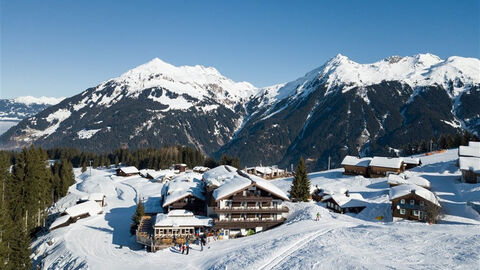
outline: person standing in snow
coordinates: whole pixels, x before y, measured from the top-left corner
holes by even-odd
[[[317,211],[316,217],[316,221],[319,221],[320,215],[319,211],[318,213]]]
[[[186,255],[190,254],[189,253],[189,244],[187,240],[186,245]]]

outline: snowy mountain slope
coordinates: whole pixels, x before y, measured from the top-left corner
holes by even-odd
[[[45,110],[36,116],[23,121],[0,138],[0,148],[17,148],[33,142],[46,146],[72,146],[88,150],[103,151],[124,147],[137,148],[180,144],[192,146],[219,157],[223,154],[239,156],[245,165],[276,164],[285,167],[296,163],[300,156],[306,157],[310,169],[326,168],[329,155],[334,166],[346,155],[389,155],[389,149],[400,149],[409,143],[418,142],[445,134],[454,134],[464,129],[480,134],[480,59],[453,56],[443,60],[431,53],[404,57],[394,56],[369,64],[359,64],[342,55],[336,56],[318,68],[291,82],[258,89],[246,82],[233,82],[211,67],[195,66],[176,67],[157,58],[100,84]]]
[[[258,91],[253,85],[245,82],[235,82],[223,76],[215,68],[199,66],[186,66],[176,67],[157,58],[126,72],[120,76],[104,82],[62,102],[24,121],[0,139],[3,148],[15,148],[34,142],[47,146],[72,146],[84,149],[109,150],[127,146],[133,148],[180,144],[194,146],[208,154],[213,152],[230,140],[234,133],[241,125],[245,111],[244,104],[247,98]]]
[[[48,107],[56,104],[65,98],[43,97],[38,98],[30,96],[25,96],[23,97],[18,97],[14,99],[0,99],[0,135],[23,119],[34,115]]]
[[[450,57],[445,60],[430,54],[420,54],[409,57],[390,57],[371,64],[359,64],[342,55],[338,55],[320,67],[281,87],[259,92],[247,105],[253,113],[231,141],[220,150],[219,154],[225,153],[240,156],[241,160],[247,160],[249,165],[264,163],[277,163],[281,166],[289,166],[303,156],[311,161],[310,169],[326,168],[328,156],[332,156],[332,163],[338,163],[345,154],[359,155],[388,154],[389,147],[398,149],[409,143],[418,142],[443,134],[454,134],[463,128],[475,133],[480,133],[480,107],[473,104],[480,102],[480,60],[474,58]],[[254,153],[248,149],[264,149]]]
[[[32,245],[32,252],[39,251],[34,257],[35,264],[40,264],[45,269],[269,269],[418,269],[476,269],[480,253],[480,217],[466,202],[466,195],[479,201],[479,185],[458,183],[460,173],[455,166],[458,151],[454,149],[444,153],[421,158],[424,165],[415,169],[412,173],[421,175],[431,181],[433,190],[446,213],[440,224],[432,225],[407,221],[392,222],[386,178],[367,179],[362,177],[343,176],[338,169],[329,171],[310,173],[312,188],[316,186],[329,190],[338,191],[347,189],[352,193],[360,193],[369,204],[359,215],[352,214],[344,215],[329,212],[322,203],[287,203],[290,210],[288,220],[279,227],[247,237],[211,242],[203,251],[194,243],[189,255],[182,255],[175,249],[168,249],[152,253],[147,252],[135,243],[135,238],[129,235],[129,225],[138,197],[155,196],[161,192],[162,185],[137,176],[125,178],[112,175],[114,170],[92,170],[92,176],[87,172],[83,174],[76,168],[77,184],[70,187],[70,194],[52,208],[53,212],[61,211],[73,201],[68,197],[79,198],[94,187],[96,192],[102,191],[107,194],[107,205],[103,215],[87,218],[39,237]],[[271,181],[281,189],[288,192],[292,178]],[[320,222],[313,221],[317,212],[321,214]],[[54,244],[50,246],[46,242],[55,238]],[[376,220],[377,216],[383,216],[383,221]]]

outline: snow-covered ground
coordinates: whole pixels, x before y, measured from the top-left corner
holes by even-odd
[[[342,215],[330,212],[319,203],[286,203],[290,210],[289,217],[285,224],[273,229],[247,237],[213,242],[201,252],[195,244],[189,256],[180,254],[174,248],[151,253],[145,251],[129,233],[130,218],[134,212],[136,200],[140,197],[159,196],[163,185],[137,176],[123,178],[114,176],[112,170],[94,170],[83,173],[76,171],[77,184],[70,188],[70,193],[53,207],[51,211],[62,211],[88,192],[104,192],[107,197],[107,205],[103,214],[78,221],[70,226],[58,229],[38,238],[33,244],[33,251],[39,250],[35,260],[38,264],[44,255],[42,266],[46,269],[354,269],[480,269],[480,215],[467,205],[466,201],[480,202],[480,184],[464,184],[459,181],[460,173],[455,166],[456,150],[451,150],[444,153],[421,158],[424,166],[413,169],[414,173],[429,180],[445,212],[444,218],[436,225],[406,221],[392,222],[388,197],[388,186],[385,178],[368,179],[361,177],[342,176],[342,169],[338,169],[310,174],[312,185],[329,190],[347,189],[351,192],[359,192],[369,203],[367,208],[357,215],[351,214]],[[291,178],[271,181],[284,191],[289,191]],[[317,212],[321,213],[320,221],[313,220]],[[51,247],[46,243],[54,238]],[[381,215],[384,220],[376,220]]]

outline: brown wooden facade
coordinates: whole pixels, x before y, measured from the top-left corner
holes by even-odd
[[[462,176],[462,178],[463,182],[468,183],[480,183],[480,173],[475,173],[474,171],[470,170],[461,170]]]
[[[429,201],[414,193],[411,193],[404,196],[391,200],[392,206],[392,216],[398,218],[406,219],[409,220],[426,221],[427,217],[427,212],[429,208],[432,209],[436,208],[438,210],[439,206]]]
[[[365,210],[366,206],[360,206],[343,207],[338,204],[333,198],[329,198],[329,199],[322,201],[325,202],[327,208],[337,213],[342,213],[340,214],[349,213],[360,213],[364,208]]]
[[[172,210],[181,209],[187,210],[192,212],[196,215],[206,215],[206,207],[205,202],[201,199],[197,198],[190,194],[187,196],[183,197],[176,201],[164,207],[167,213]]]
[[[398,174],[404,171],[405,171],[405,164],[402,163],[402,166],[399,168],[390,168],[384,167],[370,166],[369,169],[369,177],[373,178],[380,177],[386,177],[389,173],[393,173]]]
[[[367,167],[361,166],[347,165],[343,165],[344,169],[344,175],[362,175],[366,177],[368,177],[369,168]]]
[[[125,177],[137,175],[140,173],[136,172],[138,173],[126,173],[122,170],[119,168],[120,169],[116,169],[116,174],[117,176],[121,176]]]

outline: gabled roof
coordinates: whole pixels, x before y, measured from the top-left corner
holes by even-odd
[[[348,196],[344,193],[334,193],[327,195],[321,200],[324,201],[331,199],[335,201],[341,208],[360,207],[366,207],[367,203],[364,199],[362,195],[358,193],[349,193]]]
[[[68,222],[71,217],[71,216],[67,214],[68,215],[61,216],[56,219],[50,226],[49,229],[51,230]]]
[[[353,156],[346,155],[341,164],[343,166],[347,165],[352,166],[364,167],[368,167],[372,159],[372,158],[367,157],[363,158],[360,158]]]
[[[171,177],[176,175],[175,171],[173,170],[160,170],[158,171],[148,172],[148,176],[154,179],[157,179],[165,177]]]
[[[380,157],[373,157],[372,161],[370,162],[370,166],[380,167],[387,168],[393,168],[397,169],[401,168],[403,162],[403,158],[398,158]]]
[[[243,190],[251,186],[255,186],[267,192],[269,192],[284,200],[289,200],[288,196],[279,188],[268,181],[264,179],[257,176],[252,175],[241,172],[241,174],[235,173],[232,178],[226,179],[218,188],[214,190],[213,195],[215,202],[229,196],[235,193]]]
[[[410,184],[404,184],[406,185],[401,185],[393,187],[390,189],[389,194],[390,200],[393,200],[413,193],[423,198],[424,199],[429,201],[436,205],[440,206],[440,205],[435,195],[430,191],[422,187],[416,185]]]
[[[422,177],[418,176],[412,176],[408,177],[404,175],[400,175],[390,174],[388,177],[387,183],[391,185],[412,184],[426,188],[430,188],[430,182],[426,179]]]
[[[102,209],[97,202],[93,201],[88,201],[81,203],[68,208],[64,212],[72,217],[77,217],[85,214],[89,214],[91,216],[96,215],[102,212]]]
[[[459,160],[459,164],[460,170],[472,171],[473,172],[478,174],[479,172],[480,174],[480,158],[476,157],[460,157]]]
[[[192,212],[185,210],[173,210],[166,214],[156,214],[155,219],[154,226],[163,227],[172,227],[187,226],[198,227],[202,226],[205,227],[209,227],[213,226],[213,219],[202,216],[195,216]]]
[[[249,170],[254,170],[258,172],[258,173],[265,174],[269,174],[277,172],[282,172],[286,171],[275,166],[266,167],[262,166],[255,166],[257,167],[251,167],[246,169]]]
[[[469,141],[469,146],[472,147],[480,148],[480,142],[474,141]]]
[[[125,173],[128,174],[139,173],[138,169],[134,166],[130,166],[126,167],[122,167],[118,169]]]
[[[199,172],[205,172],[209,170],[210,170],[210,168],[202,166],[196,166],[191,170]]]
[[[189,196],[193,196],[201,200],[205,201],[205,194],[204,196],[205,189],[204,184],[201,180],[201,174],[191,172],[182,174],[176,177],[166,184],[165,192],[163,195],[163,208],[177,201]]]
[[[458,153],[459,156],[472,157],[480,157],[480,147],[474,146],[459,146]]]

